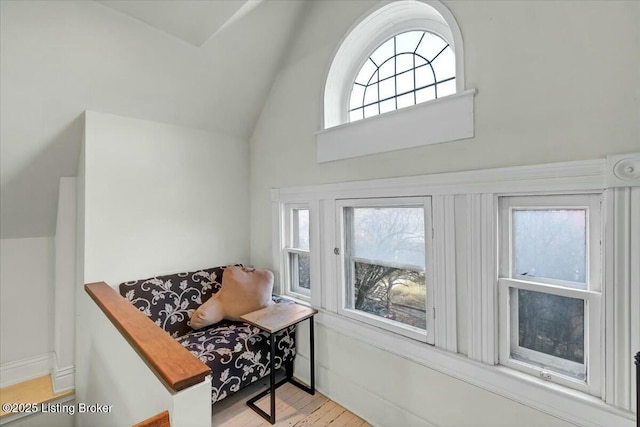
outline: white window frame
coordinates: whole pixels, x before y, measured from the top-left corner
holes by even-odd
[[[345,199],[336,201],[337,247],[339,257],[336,270],[337,274],[336,282],[340,284],[340,288],[338,292],[338,313],[343,316],[369,324],[415,340],[432,344],[434,343],[434,321],[433,314],[434,310],[433,239],[432,231],[433,223],[432,218],[431,197],[408,197],[404,198],[383,198]],[[424,214],[425,248],[426,316],[426,331],[394,321],[382,318],[347,306],[348,301],[347,290],[350,286],[347,282],[347,273],[346,269],[349,262],[347,251],[346,237],[348,232],[345,217],[345,209],[362,207],[371,208],[379,207],[383,208],[402,207],[422,207]]]
[[[601,194],[572,194],[561,195],[502,196],[499,201],[500,261],[498,285],[499,301],[499,364],[569,387],[600,397],[602,395],[601,378],[601,362],[603,358],[602,333],[602,250],[601,246],[602,234]],[[586,290],[569,287],[561,281],[543,278],[537,279],[514,275],[512,271],[512,211],[519,208],[532,209],[587,209]],[[517,298],[511,298],[511,289],[519,289],[579,299],[585,301],[585,340],[584,338],[586,379],[581,381],[552,369],[578,370],[583,365],[521,347],[517,343],[517,330],[511,330],[511,319],[517,312]],[[514,352],[531,362],[511,358]],[[546,368],[536,365],[535,360],[550,367]]]
[[[298,286],[298,270],[291,268],[291,264],[290,259],[292,255],[305,255],[309,256],[310,262],[310,285],[311,283],[311,224],[312,218],[310,204],[302,203],[286,204],[283,207],[282,229],[283,231],[282,235],[281,264],[282,278],[284,286],[283,292],[287,295],[305,301],[310,301],[311,297],[311,290]],[[307,210],[309,213],[309,250],[298,248],[293,246],[294,235],[297,231],[297,225],[293,213],[296,210]]]

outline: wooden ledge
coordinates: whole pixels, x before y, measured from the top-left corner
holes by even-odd
[[[85,290],[102,310],[115,326],[158,377],[170,391],[176,392],[201,382],[210,374],[210,369],[146,316],[128,301],[120,295],[110,286],[102,281],[97,283],[85,284]]]
[[[169,413],[168,411],[164,411],[156,415],[133,426],[134,427],[171,427],[170,422]]]

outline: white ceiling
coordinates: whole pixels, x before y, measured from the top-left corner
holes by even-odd
[[[249,1],[99,1],[58,0],[54,1],[0,1],[0,238],[46,237],[54,235],[59,177],[76,176],[82,135],[82,112],[91,110],[175,124],[234,136],[248,141],[304,9],[304,2],[291,0]]]
[[[264,0],[238,0],[230,1],[208,0],[131,0],[127,1],[117,0],[96,0],[101,4],[128,15],[156,28],[181,39],[197,47],[201,46],[211,37],[225,26],[241,18],[260,4]]]

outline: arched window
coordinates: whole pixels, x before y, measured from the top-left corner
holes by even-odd
[[[453,50],[448,42],[438,35],[429,31],[417,31],[413,30],[398,34],[385,41],[366,59],[355,78],[351,92],[349,104],[349,121],[354,121],[446,96],[456,92],[455,59]]]
[[[439,0],[399,0],[380,3],[360,18],[347,33],[338,47],[328,70],[324,88],[322,129],[317,135],[318,163],[468,138],[473,137],[473,101],[475,89],[465,90],[463,41],[460,30],[453,15]]]

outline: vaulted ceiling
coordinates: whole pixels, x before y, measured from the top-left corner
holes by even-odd
[[[219,0],[67,1],[0,1],[0,219],[1,238],[41,237],[54,235],[59,177],[76,175],[82,132],[82,111],[92,110],[176,124],[236,136],[247,140],[251,134],[282,60],[304,10],[304,1]]]

